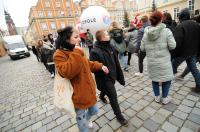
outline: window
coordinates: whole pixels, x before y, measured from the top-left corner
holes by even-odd
[[[179,8],[174,8],[174,19],[175,21],[178,17],[179,12]]]
[[[167,3],[169,1],[167,0],[163,0],[163,3]]]
[[[64,16],[64,12],[62,11],[58,11],[57,14],[59,17]]]
[[[56,25],[55,22],[51,22],[51,29],[54,30],[56,29]]]
[[[39,17],[44,17],[44,15],[42,11],[39,11],[38,14]]]
[[[70,1],[68,0],[66,0],[66,7],[70,7]]]
[[[48,1],[46,1],[45,4],[46,7],[50,7],[50,2]]]
[[[47,30],[47,24],[45,23],[41,23],[41,27],[43,30]]]
[[[74,26],[74,23],[71,21],[69,21],[69,26]]]
[[[194,11],[194,0],[189,0],[189,9],[191,13]]]
[[[61,28],[65,28],[65,22],[61,22]]]
[[[75,16],[77,17],[79,15],[78,11],[75,11]]]
[[[60,7],[60,2],[57,1],[56,3],[56,7]]]
[[[69,9],[66,11],[68,12],[68,16],[73,16],[71,14],[71,10]]]
[[[50,11],[48,11],[48,17],[52,17],[52,12]]]

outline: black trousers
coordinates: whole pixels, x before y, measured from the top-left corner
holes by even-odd
[[[128,60],[127,64],[130,65],[130,62],[132,54],[131,52],[128,52]]]
[[[115,115],[116,115],[117,119],[120,120],[124,119],[124,117],[122,116],[120,108],[118,102],[117,97],[117,93],[113,82],[111,81],[106,81],[103,89],[99,90],[101,91],[100,96],[100,97],[104,97],[106,95],[108,96],[110,103],[111,106],[113,110]]]
[[[50,64],[49,66],[48,64],[48,70],[50,73],[55,75],[55,65],[54,64]]]
[[[94,46],[88,46],[89,50],[89,54],[90,53],[93,47]]]
[[[143,63],[144,59],[146,56],[146,52],[139,51],[138,55],[138,59],[139,71],[141,73],[143,73]]]

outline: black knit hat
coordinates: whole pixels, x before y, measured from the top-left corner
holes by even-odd
[[[188,8],[185,8],[181,10],[178,17],[180,21],[181,22],[185,20],[189,20],[190,18],[190,12]]]

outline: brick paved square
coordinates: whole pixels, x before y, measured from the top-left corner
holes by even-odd
[[[131,118],[132,117],[136,114],[136,111],[133,110],[129,108],[130,109],[125,110],[124,112],[127,116]]]
[[[186,120],[183,126],[184,127],[189,129],[195,132],[199,129],[199,125],[191,121],[187,120],[187,122]]]
[[[181,132],[194,132],[192,130],[188,129],[189,128],[182,127],[180,131]]]
[[[146,120],[151,116],[144,111],[142,111],[138,113],[137,116],[138,117],[143,120]]]
[[[37,132],[46,132],[47,130],[46,126],[43,126],[39,128],[38,127]]]
[[[150,132],[150,131],[143,127],[142,127],[137,130],[135,131],[138,132]]]
[[[181,105],[177,108],[183,112],[188,113],[190,113],[192,110],[192,108],[184,105]]]
[[[162,108],[167,110],[173,112],[177,109],[177,105],[176,105],[172,103],[167,103],[169,104],[164,105]]]
[[[121,129],[122,131],[127,132],[135,132],[136,131],[136,127],[135,127],[129,122],[128,126],[122,126]]]
[[[157,103],[153,101],[150,105],[150,106],[156,110],[157,110],[161,109],[159,108],[163,106],[159,103]]]
[[[143,97],[145,98],[144,99],[149,102],[151,102],[155,99],[151,96],[147,95]]]
[[[164,116],[164,117],[168,117],[172,112],[162,108],[161,107],[158,111],[158,113]]]
[[[114,119],[110,122],[109,123],[108,122],[109,126],[111,126],[112,130],[117,130],[121,125],[117,120],[116,118]]]
[[[115,114],[114,114],[113,110],[110,110],[109,112],[105,114],[106,118],[110,120],[114,119],[115,118]]]
[[[186,98],[193,101],[198,101],[199,99],[199,97],[191,95],[188,95]]]
[[[145,100],[142,99],[137,102],[138,103],[143,106],[147,106],[150,102],[149,102]]]
[[[200,108],[193,108],[192,113],[195,114],[200,115]]]
[[[125,109],[127,109],[132,106],[132,104],[126,101],[121,102],[123,103],[119,103],[121,104],[119,105]]]
[[[195,102],[187,99],[184,99],[182,103],[182,104],[187,106],[192,107],[195,105]]]
[[[109,121],[105,116],[101,116],[100,118],[95,121],[100,127],[103,127],[105,124],[109,122]]]
[[[127,98],[126,101],[131,104],[135,104],[137,101],[137,100],[131,97],[129,98]]]
[[[42,127],[42,122],[40,122],[42,121],[38,122],[32,125],[32,129],[33,131],[38,129],[38,128]]]
[[[132,117],[134,118],[130,119],[130,123],[136,127],[137,128],[139,128],[143,123],[144,122],[140,119],[136,117]]]
[[[153,115],[155,115],[153,114],[157,111],[156,110],[149,106],[145,108],[144,111],[148,114],[152,116]]]
[[[99,132],[113,132],[112,128],[108,125],[106,125],[100,129]]]
[[[79,130],[77,126],[78,125],[74,125],[66,130],[68,130],[68,132],[79,132]]]
[[[197,102],[196,105],[196,107],[200,108],[200,102]]]
[[[177,132],[178,131],[178,127],[177,127],[172,124],[168,122],[165,122],[162,127],[162,129],[166,131],[167,132]]]
[[[183,112],[179,110],[177,110],[172,114],[175,116],[183,120],[185,120],[187,118],[188,114]]]
[[[137,103],[135,104],[131,107],[131,108],[136,111],[138,112],[139,111],[142,109],[143,109],[144,106],[141,105]]]
[[[181,127],[183,125],[184,121],[174,116],[170,116],[172,117],[169,117],[169,122],[172,124],[176,125],[177,127]]]
[[[191,113],[188,118],[189,120],[200,125],[200,115],[195,114]]]
[[[146,120],[145,120],[143,125],[144,127],[152,132],[156,132],[156,131],[160,125],[152,120],[150,119]]]
[[[162,124],[165,120],[167,118],[162,115],[157,113],[150,118],[155,122],[159,124]]]

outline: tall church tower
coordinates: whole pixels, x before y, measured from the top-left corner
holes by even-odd
[[[4,10],[4,13],[7,26],[9,34],[10,35],[17,35],[17,33],[15,25],[10,15],[7,11]]]

